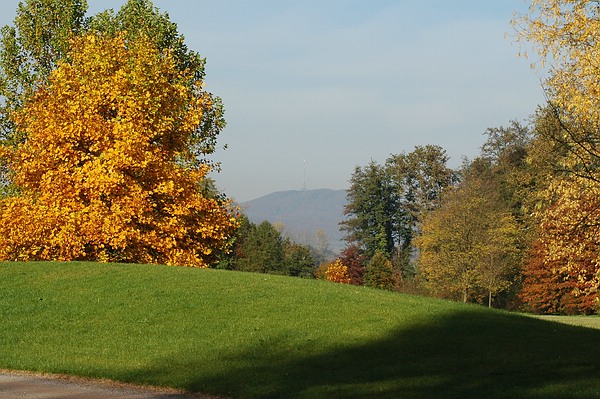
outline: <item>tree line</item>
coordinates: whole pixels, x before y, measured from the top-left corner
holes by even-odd
[[[544,313],[597,313],[599,308],[600,264],[600,149],[599,9],[596,1],[532,0],[529,13],[514,18],[518,43],[528,43],[539,57],[539,66],[552,65],[544,86],[548,102],[533,112],[531,120],[488,129],[480,154],[457,169],[449,168],[445,149],[430,144],[355,168],[351,176],[342,226],[348,246],[336,259],[329,259],[325,250],[293,242],[268,222],[251,224],[216,187],[207,174],[220,166],[209,159],[225,122],[221,98],[203,89],[205,59],[187,47],[175,24],[147,0],[129,0],[116,12],[109,10],[86,18],[86,0],[27,0],[19,4],[13,26],[2,27],[0,41],[0,260],[84,260],[156,263],[275,273],[426,294],[457,300]]]
[[[588,162],[585,173],[569,166],[572,148],[566,147],[563,141],[565,127],[555,109],[549,106],[538,109],[529,125],[515,121],[506,126],[489,128],[479,156],[471,160],[464,160],[460,168],[453,170],[447,166],[448,158],[441,147],[430,145],[419,147],[407,154],[393,155],[383,164],[372,163],[355,169],[351,180],[342,228],[346,231],[347,246],[338,259],[345,268],[351,283],[373,285],[381,288],[432,295],[450,299],[541,313],[569,314],[598,312],[598,286],[599,270],[597,252],[598,182]],[[369,283],[369,275],[375,270],[387,277]]]
[[[216,268],[239,271],[275,274],[306,278],[314,278],[319,265],[332,257],[332,253],[329,248],[328,241],[324,239],[311,243],[299,243],[286,236],[283,225],[273,224],[266,220],[257,224],[249,220],[243,213],[239,219],[240,226],[233,237],[233,244],[232,251],[221,258],[220,262],[212,266]]]
[[[508,126],[488,129],[480,155],[455,171],[447,170],[444,150],[434,146],[417,147],[414,152],[390,157],[383,166],[373,163],[356,169],[352,177],[346,210],[347,250],[361,255],[363,260],[358,266],[348,263],[347,272],[353,273],[378,259],[385,259],[394,271],[395,285],[389,283],[386,288],[406,286],[407,279],[428,294],[454,299],[541,313],[584,314],[597,313],[600,309],[598,289],[600,285],[600,196],[600,114],[598,53],[600,49],[600,10],[596,1],[532,0],[528,14],[514,17],[518,42],[530,44],[539,57],[538,66],[552,65],[544,86],[548,102],[537,109],[527,123],[511,122]],[[415,153],[422,162],[406,169],[402,167]],[[428,158],[423,153],[437,154]],[[429,187],[421,182],[435,183]]]

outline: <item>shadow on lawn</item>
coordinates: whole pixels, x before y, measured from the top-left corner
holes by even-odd
[[[436,319],[430,324],[401,329],[376,342],[367,342],[353,346],[333,348],[327,353],[314,353],[294,347],[279,336],[266,343],[257,343],[254,347],[240,348],[221,360],[226,366],[210,375],[205,372],[207,362],[188,353],[174,353],[172,357],[131,375],[131,379],[158,380],[167,378],[174,382],[173,375],[183,373],[180,384],[187,390],[224,395],[236,398],[405,398],[413,399],[452,398],[600,398],[600,331],[557,324],[495,312],[464,311]]]

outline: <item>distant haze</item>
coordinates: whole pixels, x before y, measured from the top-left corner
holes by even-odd
[[[281,223],[285,225],[284,233],[297,242],[304,244],[312,244],[316,238],[316,233],[320,230],[326,234],[329,239],[330,249],[337,252],[344,248],[343,235],[339,229],[339,224],[343,219],[342,213],[346,200],[346,190],[316,189],[314,190],[294,190],[277,192],[240,204],[250,220],[257,224],[265,220],[273,224]]]

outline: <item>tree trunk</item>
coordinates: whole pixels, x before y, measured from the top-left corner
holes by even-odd
[[[488,308],[491,308],[492,306],[492,293],[490,289],[488,297]]]

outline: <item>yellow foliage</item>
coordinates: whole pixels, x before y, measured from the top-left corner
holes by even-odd
[[[576,176],[558,178],[553,182],[545,193],[549,196],[548,201],[552,201],[552,205],[545,209],[541,217],[541,240],[547,246],[546,261],[558,267],[552,272],[566,274],[572,280],[577,282],[576,289],[586,294],[597,293],[600,286],[600,255],[597,250],[600,245],[600,184],[593,180]]]
[[[560,126],[551,138],[569,153],[558,167],[570,174],[555,179],[542,193],[542,200],[551,206],[538,210],[542,239],[547,248],[547,264],[562,265],[557,272],[564,273],[583,284],[588,292],[597,292],[600,279],[600,255],[596,252],[600,241],[600,218],[598,197],[600,193],[600,174],[597,167],[600,156],[600,63],[600,24],[598,2],[590,0],[532,0],[529,13],[515,20],[515,25],[520,26],[519,39],[532,42],[543,63],[550,60],[552,67],[546,86],[550,107],[560,121]]]
[[[336,260],[330,263],[329,263],[325,273],[325,277],[327,281],[335,282],[339,283],[348,284],[350,283],[350,277],[348,273],[348,269],[347,266],[343,265],[340,260]]]
[[[563,121],[578,129],[586,130],[596,136],[600,125],[600,64],[597,56],[600,52],[600,20],[598,16],[598,2],[589,0],[532,0],[529,13],[513,21],[519,28],[519,40],[531,42],[538,54],[543,67],[547,61],[551,64],[550,76],[545,83],[549,101],[562,115]],[[570,132],[564,138],[566,144],[582,145],[581,138],[575,137],[580,133]]]
[[[514,218],[501,202],[496,193],[495,188],[476,179],[467,179],[457,189],[451,189],[446,192],[441,207],[431,212],[425,217],[421,227],[422,233],[414,240],[419,253],[419,269],[428,286],[435,292],[467,302],[474,291],[483,290],[496,294],[510,286],[512,273],[516,265],[515,257],[517,250],[516,236],[517,228]]]
[[[229,238],[238,225],[229,203],[202,196],[201,183],[210,169],[205,164],[196,169],[188,166],[193,155],[189,145],[192,135],[200,123],[204,109],[211,106],[206,94],[192,84],[192,71],[178,71],[170,51],[159,51],[149,40],[127,41],[122,37],[90,36],[75,39],[68,63],[62,61],[50,77],[49,84],[38,91],[15,117],[19,130],[26,132],[28,139],[18,147],[2,147],[0,154],[14,173],[13,180],[21,193],[17,196],[5,199],[0,204],[0,260],[90,260],[158,263],[204,267],[214,260],[216,253],[228,250]]]

